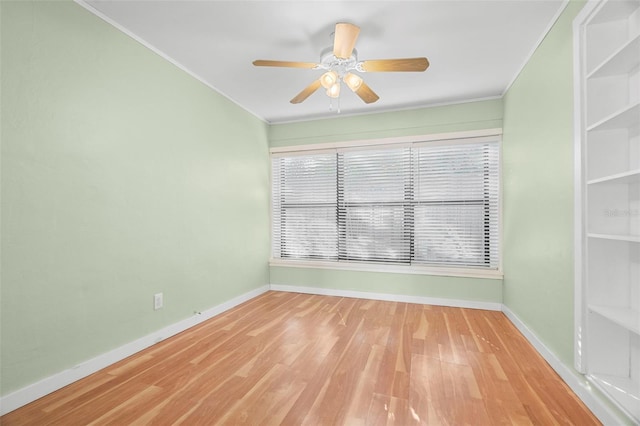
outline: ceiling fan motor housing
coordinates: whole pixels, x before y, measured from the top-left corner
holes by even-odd
[[[344,77],[345,74],[352,70],[362,71],[358,68],[357,53],[357,49],[353,49],[351,56],[347,59],[339,58],[334,55],[332,47],[328,47],[321,52],[318,68],[322,69],[335,71],[340,77]]]

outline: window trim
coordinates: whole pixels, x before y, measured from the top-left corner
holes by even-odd
[[[269,259],[269,266],[274,267],[287,267],[313,269],[344,270],[353,271],[372,272],[395,273],[417,275],[427,275],[472,278],[497,279],[503,279],[503,273],[501,270],[467,267],[469,268],[448,268],[432,266],[418,265],[390,264],[385,263],[365,262],[331,261],[297,260],[274,258]]]
[[[498,192],[498,231],[499,235],[498,248],[499,252],[498,267],[494,269],[467,267],[463,268],[421,265],[392,264],[371,262],[362,262],[311,260],[307,259],[299,260],[276,258],[270,257],[269,266],[303,268],[395,273],[474,278],[495,279],[503,279],[503,206],[502,161],[498,168],[498,176],[500,184]],[[270,159],[274,156],[305,155],[316,151],[362,149],[386,146],[395,146],[399,147],[404,144],[426,145],[430,146],[489,142],[497,142],[500,158],[502,158],[502,128],[497,128],[447,133],[347,141],[302,145],[294,145],[270,148]],[[273,209],[272,201],[270,196],[270,216]],[[270,235],[273,236],[273,229],[270,229]],[[270,228],[273,226],[270,218]]]
[[[378,147],[382,145],[397,146],[400,144],[419,144],[423,143],[429,146],[435,146],[435,144],[447,145],[458,142],[468,143],[470,139],[474,139],[486,137],[492,138],[502,136],[502,128],[493,128],[491,129],[485,129],[468,131],[410,136],[358,140],[302,145],[292,145],[270,148],[270,154],[292,154],[299,153],[302,155],[313,153],[307,151],[322,151],[330,149],[342,149],[374,147]]]

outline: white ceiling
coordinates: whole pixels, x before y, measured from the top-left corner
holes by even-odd
[[[259,59],[318,62],[321,50],[332,45],[331,35],[336,22],[350,22],[362,27],[356,46],[359,60],[415,57],[426,56],[432,65],[424,73],[362,73],[366,83],[381,97],[377,103],[366,105],[350,90],[343,90],[340,100],[341,115],[386,111],[498,97],[508,88],[566,3],[562,0],[515,0],[341,1],[275,1],[97,0],[77,0],[83,5],[184,69],[252,113],[270,123],[304,120],[334,116],[336,112],[329,111],[329,98],[320,89],[301,104],[293,105],[288,101],[322,74],[321,70],[261,67],[253,67],[252,60]]]

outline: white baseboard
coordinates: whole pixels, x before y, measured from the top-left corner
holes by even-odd
[[[41,380],[0,398],[0,416],[8,413],[31,402],[100,370],[157,343],[224,312],[269,290],[269,286],[265,285],[197,314],[122,346]]]
[[[546,346],[525,324],[507,307],[503,305],[502,310],[507,317],[534,347],[547,362],[604,425],[619,425],[626,424],[630,420],[621,418],[615,413],[599,398],[593,393],[593,388],[585,377],[581,374],[568,367],[550,350]]]
[[[502,311],[502,304],[494,302],[473,301],[465,300],[428,297],[366,292],[347,290],[331,289],[315,287],[294,286],[286,285],[271,284],[271,290],[278,291],[332,296],[367,299],[398,302],[444,306],[498,311]]]

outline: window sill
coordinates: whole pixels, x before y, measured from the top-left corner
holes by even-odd
[[[321,269],[346,270],[354,271],[396,273],[456,277],[473,278],[494,279],[503,280],[503,273],[499,270],[489,270],[477,268],[450,268],[419,266],[379,264],[370,263],[348,262],[317,261],[305,260],[291,260],[275,259],[271,258],[268,266]]]

